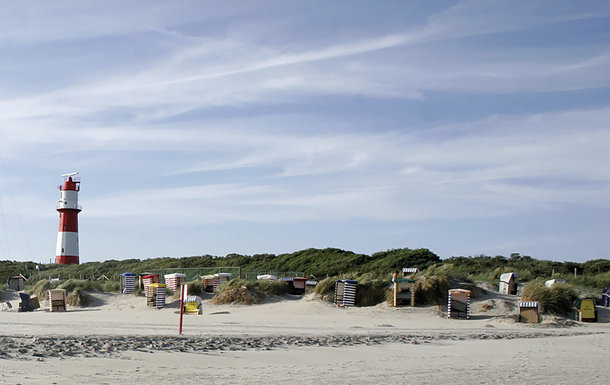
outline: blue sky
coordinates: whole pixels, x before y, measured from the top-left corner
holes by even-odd
[[[610,3],[605,1],[273,1],[60,1],[23,4],[3,1],[0,16],[0,186],[0,260],[54,261],[61,174],[78,171],[81,177],[80,262],[165,256],[287,253],[311,247],[335,247],[367,254],[394,248],[428,248],[443,258],[454,256],[526,254],[539,259],[579,261],[609,257],[610,193]]]

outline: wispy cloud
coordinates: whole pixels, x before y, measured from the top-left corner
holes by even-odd
[[[263,70],[279,67],[302,64],[305,63],[337,58],[375,51],[382,49],[394,47],[405,44],[409,41],[407,36],[394,35],[382,37],[377,39],[360,41],[354,44],[346,44],[329,47],[321,50],[298,53],[287,54],[283,53],[277,53],[265,59],[247,65],[240,68],[236,68],[188,78],[183,78],[172,80],[167,80],[150,86],[166,85],[170,84],[195,81]]]
[[[32,7],[7,4],[8,13],[0,17],[0,48],[4,58],[0,73],[0,150],[9,168],[29,189],[17,198],[25,217],[46,220],[56,213],[39,214],[49,204],[45,185],[56,183],[44,177],[78,169],[90,187],[85,204],[89,220],[163,226],[164,221],[213,227],[231,224],[283,224],[357,222],[373,228],[386,223],[389,235],[409,232],[391,223],[447,223],[452,220],[511,218],[563,210],[564,206],[606,208],[610,177],[605,167],[610,139],[608,132],[608,100],[601,95],[610,85],[610,48],[603,38],[601,18],[610,16],[609,5],[533,1],[460,1],[447,8],[434,4],[430,13],[413,6],[405,22],[386,23],[388,8],[375,9],[383,16],[374,17],[362,4],[350,10],[363,19],[336,18],[313,5],[270,1],[247,3],[248,11],[223,4],[206,4],[206,12],[198,12],[201,2],[174,4],[140,2],[124,5],[75,5],[70,2]],[[524,104],[519,95],[527,95],[532,108],[502,109],[506,94]],[[553,36],[554,31],[579,32],[572,42],[555,41],[548,44],[542,36]],[[520,44],[532,33],[543,31],[534,44]],[[457,120],[434,103],[456,110]],[[484,112],[476,101],[491,96]],[[574,105],[567,100],[575,95],[582,100]],[[260,11],[271,3],[270,15]],[[600,92],[569,92],[596,88]]]
[[[606,5],[598,8],[598,4],[583,5],[579,2],[569,2],[561,4],[551,1],[502,0],[491,3],[484,0],[462,0],[455,5],[441,12],[436,13],[429,17],[426,25],[415,33],[419,41],[431,41],[502,32],[522,30],[544,25],[583,19],[606,17],[610,15],[610,8]]]
[[[173,50],[165,51],[148,66],[139,66],[107,77],[32,97],[17,97],[0,101],[0,110],[4,120],[16,125],[15,120],[39,118],[60,120],[58,126],[66,123],[60,119],[88,118],[117,107],[130,109],[130,123],[152,120],[182,113],[200,107],[220,105],[238,105],[265,100],[268,104],[290,100],[293,95],[347,93],[380,96],[422,98],[421,90],[443,90],[467,92],[497,92],[546,91],[608,86],[610,77],[605,70],[608,64],[608,51],[580,52],[577,47],[563,48],[562,57],[547,49],[491,50],[485,47],[428,46],[426,42],[452,39],[456,37],[528,28],[533,26],[604,15],[609,10],[546,13],[528,2],[491,4],[474,1],[466,1],[430,17],[427,24],[398,33],[357,39],[343,39],[316,48],[274,47],[226,38],[178,38],[182,41]]]
[[[249,221],[288,221],[358,217],[373,220],[407,220],[440,218],[506,216],[536,208],[547,210],[562,204],[576,204],[583,201],[606,208],[610,174],[598,164],[604,161],[610,140],[604,121],[608,109],[520,116],[497,116],[492,119],[451,127],[463,135],[440,141],[424,132],[414,133],[309,136],[305,135],[266,135],[238,132],[217,134],[197,130],[161,131],[155,149],[144,144],[151,138],[126,134],[124,148],[131,146],[153,153],[175,149],[170,140],[162,144],[164,136],[172,134],[174,143],[181,143],[183,152],[198,151],[200,155],[166,161],[167,176],[182,176],[195,182],[210,172],[246,169],[260,177],[247,183],[231,177],[232,183],[219,185],[212,183],[189,187],[127,191],[90,203],[89,216],[174,217],[179,221],[183,215],[201,218],[204,222]],[[128,208],[108,209],[110,200],[124,202]],[[528,182],[533,180],[556,180],[550,185]],[[206,157],[206,148],[217,151]]]

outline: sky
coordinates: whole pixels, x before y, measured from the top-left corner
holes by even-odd
[[[441,257],[522,254],[545,260],[582,262],[610,256],[610,1],[374,1],[345,0],[155,1],[62,1],[0,2],[0,260],[54,262],[58,223],[57,202],[63,173],[78,172],[81,179],[79,228],[80,262],[204,255],[289,253],[308,248],[332,247],[365,254],[399,248],[427,248]]]

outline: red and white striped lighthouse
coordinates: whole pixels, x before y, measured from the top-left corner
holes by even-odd
[[[78,194],[80,187],[80,178],[73,177],[79,173],[75,173],[63,174],[64,180],[64,184],[58,187],[61,193],[57,209],[59,213],[59,225],[55,263],[67,265],[74,264],[79,264],[78,218],[81,208],[78,204]]]

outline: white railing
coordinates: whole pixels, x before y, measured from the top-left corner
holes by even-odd
[[[73,209],[77,210],[82,211],[82,206],[80,205],[76,205],[76,207],[69,207],[66,205],[58,204],[56,207],[56,209]]]

